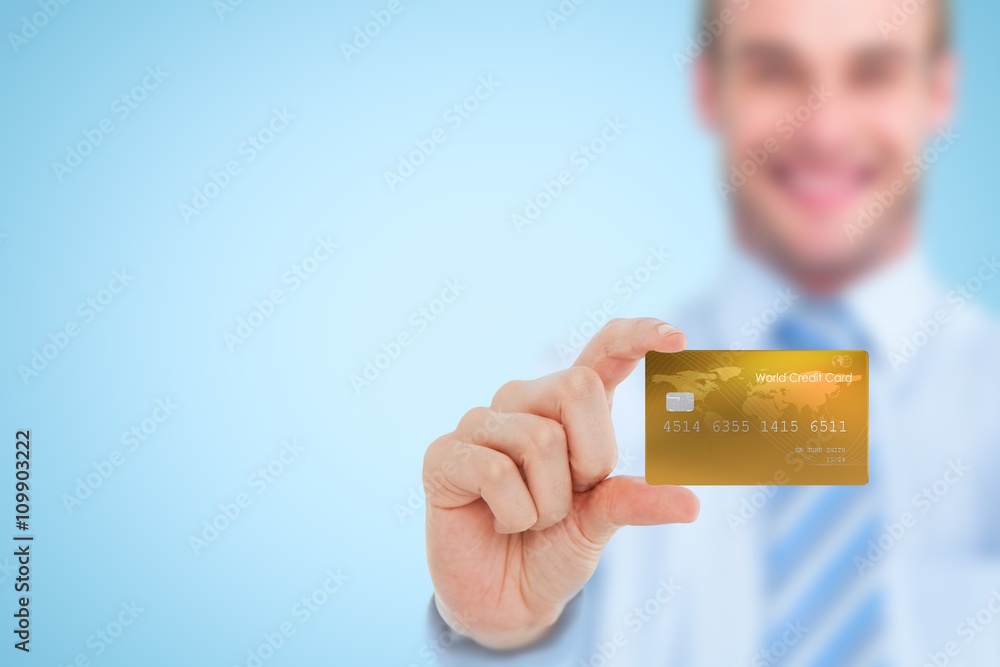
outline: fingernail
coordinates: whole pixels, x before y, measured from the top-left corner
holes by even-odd
[[[676,333],[680,333],[678,329],[668,324],[662,324],[658,329],[658,333],[661,335],[668,335]]]

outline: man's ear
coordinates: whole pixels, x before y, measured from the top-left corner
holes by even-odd
[[[719,88],[717,79],[719,75],[716,64],[711,56],[703,53],[695,60],[693,81],[694,89],[694,96],[699,117],[704,124],[711,129],[717,129],[720,118],[720,102],[718,98],[718,92]]]
[[[958,74],[958,59],[954,52],[949,51],[937,57],[932,65],[930,76],[930,103],[929,132],[933,132],[952,123],[956,106]]]

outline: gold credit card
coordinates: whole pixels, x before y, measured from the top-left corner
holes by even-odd
[[[868,423],[869,413],[868,352],[862,351],[686,351],[675,353],[648,352],[646,356],[646,481],[651,484],[709,485],[862,485],[868,482]]]

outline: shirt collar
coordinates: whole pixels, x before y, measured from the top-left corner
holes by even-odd
[[[854,320],[871,342],[872,352],[884,353],[899,347],[903,338],[909,335],[922,318],[932,317],[936,304],[941,304],[942,294],[932,279],[925,260],[918,250],[913,249],[855,282],[841,293],[840,299]],[[765,338],[766,330],[761,330],[756,321],[765,326],[772,311],[782,312],[802,301],[804,293],[771,267],[741,251],[732,250],[721,286],[721,307],[718,313],[720,330],[734,333],[738,339],[732,342],[748,350],[762,346],[754,341]]]
[[[900,346],[903,338],[911,334],[922,318],[932,317],[934,309],[941,303],[942,295],[931,276],[925,260],[918,251],[912,250],[905,255],[877,270],[848,288],[843,295],[844,302],[881,352],[887,352]]]

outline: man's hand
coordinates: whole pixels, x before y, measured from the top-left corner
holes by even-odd
[[[699,501],[687,488],[647,485],[641,477],[609,476],[619,459],[610,413],[614,388],[629,375],[647,351],[676,352],[686,347],[684,334],[655,319],[617,319],[608,323],[589,343],[571,368],[533,381],[513,381],[500,388],[489,407],[473,408],[463,417],[455,431],[433,441],[425,454],[423,476],[427,500],[427,552],[437,608],[449,626],[491,649],[514,649],[539,640],[559,618],[566,604],[592,576],[604,547],[620,526],[691,522],[698,516]]]

